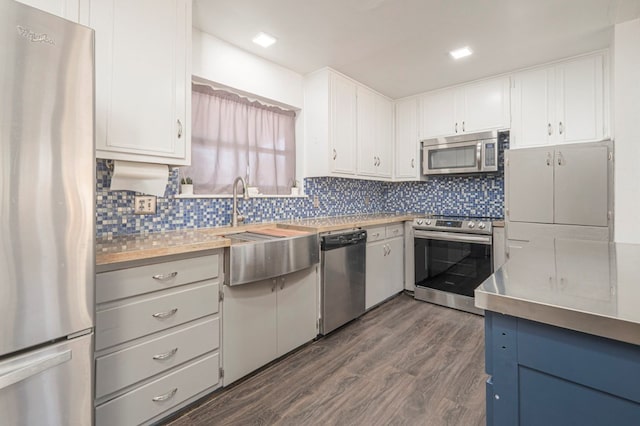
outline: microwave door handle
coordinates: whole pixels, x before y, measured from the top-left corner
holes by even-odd
[[[477,168],[478,170],[482,170],[482,144],[483,143],[479,142],[476,147],[476,158]]]

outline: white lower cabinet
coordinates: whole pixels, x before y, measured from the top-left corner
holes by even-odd
[[[317,266],[275,278],[236,286],[224,286],[223,315],[223,383],[225,387],[273,360],[310,341],[317,336]]]
[[[97,425],[147,424],[155,422],[220,386],[220,343],[219,290],[221,285],[222,251],[209,255],[103,272],[97,274],[96,291],[98,302],[96,308],[95,399]]]
[[[369,309],[400,292],[404,289],[404,229],[403,224],[368,229],[368,241],[366,251],[366,275],[365,298],[365,308]]]

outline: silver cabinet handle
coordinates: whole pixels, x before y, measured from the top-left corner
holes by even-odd
[[[546,162],[547,166],[551,166],[552,160],[552,156],[550,152],[549,153],[548,151],[547,156]]]
[[[394,229],[393,232],[394,235],[397,235],[399,231],[398,229]]]
[[[179,274],[177,273],[179,272],[175,271],[167,274],[161,274],[153,275],[152,278],[159,281],[166,281],[176,277]]]
[[[174,308],[168,311],[156,313],[152,315],[154,318],[161,319],[167,318],[172,316],[176,314],[178,310],[178,308]]]
[[[462,124],[462,131],[465,132],[465,121],[463,121]]]
[[[334,148],[333,150],[333,160],[336,160],[337,156],[337,152]]]
[[[3,371],[0,374],[0,390],[20,382],[47,370],[56,366],[64,363],[72,359],[72,350],[67,350],[60,353],[52,354],[33,359],[27,359],[17,365],[9,367],[8,371]]]
[[[373,158],[374,161],[373,162],[374,167],[377,166],[377,158],[375,155]]]
[[[153,402],[160,402],[165,401],[174,397],[178,390],[178,388],[175,388],[165,394],[157,396],[153,398],[152,399]]]
[[[454,128],[456,134],[457,132],[458,134],[458,124],[456,121],[455,126],[455,130]]]
[[[412,158],[411,161],[411,168],[415,168],[415,159]]]
[[[558,150],[557,158],[557,162],[558,166],[562,166],[563,165],[562,156],[561,152],[559,151]]]
[[[548,123],[548,135],[551,136],[553,132],[552,128],[551,123]]]
[[[183,131],[183,127],[180,119],[178,119],[177,122],[178,130],[177,137],[180,139],[182,137]]]
[[[272,282],[273,286],[272,284],[271,292],[274,292],[276,288],[277,284],[277,279],[273,279]]]
[[[157,360],[165,360],[172,357],[173,356],[177,353],[178,349],[177,347],[167,352],[161,354],[157,354],[152,357],[152,359]]]
[[[282,290],[284,288],[285,284],[285,277],[281,277],[281,284],[280,289]]]
[[[559,122],[559,134],[562,135],[563,133],[563,123],[561,122]]]

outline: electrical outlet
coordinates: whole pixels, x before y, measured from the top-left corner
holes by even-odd
[[[157,198],[156,196],[134,196],[134,213],[139,215],[146,214],[156,214],[156,210]]]
[[[320,202],[319,203],[319,198],[317,195],[313,197],[313,207],[315,208],[319,208]]]
[[[370,198],[369,196],[365,196],[364,201],[365,206],[369,206],[370,202]]]

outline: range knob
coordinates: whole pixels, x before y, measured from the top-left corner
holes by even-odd
[[[471,221],[468,223],[468,227],[470,228],[474,228],[475,227],[475,223]]]
[[[426,225],[431,225],[432,221],[431,223],[431,220],[427,219],[429,220],[426,220]]]
[[[417,219],[416,222],[418,225],[422,225],[423,224],[423,220],[421,219]]]
[[[485,229],[486,225],[482,222],[481,221],[478,225],[478,228],[481,229]]]

